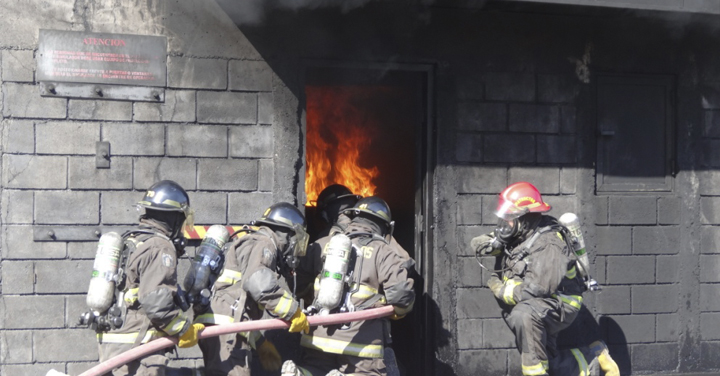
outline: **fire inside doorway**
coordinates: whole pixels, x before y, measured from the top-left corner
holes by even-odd
[[[365,197],[373,195],[381,197],[389,204],[395,225],[394,236],[400,245],[417,261],[424,246],[420,222],[425,211],[423,198],[426,151],[424,147],[427,111],[427,72],[396,70],[333,68],[308,68],[305,87],[307,140],[306,145],[306,212],[309,219],[314,218],[316,199],[321,190],[331,184],[343,184],[354,193]],[[417,297],[414,312],[404,319],[392,324],[393,346],[403,374],[422,375],[424,331],[420,300],[423,292],[422,276],[414,272]]]

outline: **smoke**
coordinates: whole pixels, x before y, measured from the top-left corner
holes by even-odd
[[[276,9],[283,10],[294,10],[338,7],[344,14],[354,9],[362,7],[373,0],[216,0],[219,4],[237,24],[251,25],[255,25],[260,23],[264,20],[266,13]]]

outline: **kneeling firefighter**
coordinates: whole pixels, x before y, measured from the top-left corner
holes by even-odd
[[[366,197],[358,201],[355,206],[343,211],[351,220],[343,233],[320,239],[312,245],[313,251],[323,253],[323,268],[315,283],[315,300],[308,311],[320,314],[355,311],[388,304],[394,306],[396,312],[390,319],[400,319],[412,310],[415,297],[413,286],[414,281],[408,275],[408,260],[401,257],[399,252],[394,249],[390,241],[394,224],[391,219],[390,209],[385,201],[378,197]],[[304,354],[298,364],[288,361],[283,364],[282,375],[324,376],[330,372],[337,374],[372,375],[387,375],[386,365],[383,359],[385,344],[389,334],[389,323],[385,318],[339,325],[314,327],[300,339]]]
[[[568,229],[551,216],[543,215],[552,208],[542,198],[536,187],[526,181],[509,185],[500,195],[497,209],[498,225],[493,233],[474,238],[470,244],[476,254],[496,256],[496,266],[487,284],[501,307],[506,324],[513,331],[521,358],[523,375],[587,375],[589,364],[595,367],[598,363],[607,376],[619,376],[619,371],[603,342],[598,341],[586,347],[560,351],[556,347],[556,340],[559,332],[572,324],[581,308],[583,300],[582,293],[589,288],[599,288],[588,275],[586,261],[577,257],[573,236]]]
[[[187,307],[177,286],[177,274],[176,270],[178,259],[184,252],[185,240],[183,231],[185,226],[192,226],[192,211],[187,193],[176,182],[165,180],[152,185],[138,204],[138,210],[144,210],[137,230],[132,230],[121,236],[107,237],[103,235],[95,263],[93,276],[87,302],[95,301],[97,290],[93,289],[104,279],[116,283],[114,300],[105,319],[99,311],[84,315],[81,320],[96,327],[101,362],[149,341],[164,336],[179,336],[179,347],[190,347],[197,344],[197,334],[204,326],[200,324],[193,325],[183,311]],[[131,362],[112,371],[114,376],[137,375],[149,376],[164,375],[168,359],[163,351]],[[102,257],[103,249],[108,246],[102,242],[113,238],[121,240],[115,248],[119,258],[123,259],[115,275],[97,273],[105,261]]]
[[[305,218],[299,210],[289,203],[282,202],[270,206],[259,219],[243,230],[244,235],[232,237],[225,247],[224,266],[214,285],[209,307],[204,311],[196,311],[196,322],[206,324],[220,324],[261,319],[265,311],[271,316],[290,322],[289,332],[308,331],[309,324],[301,306],[290,291],[287,280],[292,277],[299,258],[305,255],[308,242]],[[281,358],[274,345],[257,332],[237,334],[231,334],[200,340],[199,345],[203,354],[206,376],[227,375],[233,376],[250,375],[251,347],[257,349],[261,364],[267,371],[280,369]]]

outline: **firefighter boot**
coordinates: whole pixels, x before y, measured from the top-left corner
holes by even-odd
[[[281,376],[303,376],[303,375],[300,370],[295,364],[292,360],[288,360],[283,363],[281,370]]]
[[[589,346],[595,354],[597,360],[605,376],[620,376],[619,367],[610,355],[607,346],[601,341],[596,341]]]

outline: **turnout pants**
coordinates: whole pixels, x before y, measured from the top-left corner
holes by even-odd
[[[161,350],[160,352],[135,360],[115,369],[110,373],[104,376],[165,376],[165,372],[169,359],[167,358],[165,350]],[[129,350],[133,348],[133,344],[108,343],[98,344],[100,363]]]
[[[387,372],[383,358],[364,358],[346,355],[328,353],[316,350],[305,348],[301,359],[299,368],[304,376],[324,376],[330,371],[335,369],[346,375],[386,376]]]
[[[245,338],[236,333],[203,339],[197,343],[203,354],[205,373],[206,376],[250,376],[251,353],[251,349]]]

